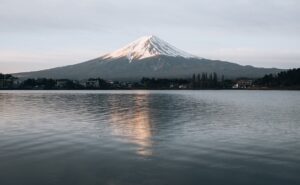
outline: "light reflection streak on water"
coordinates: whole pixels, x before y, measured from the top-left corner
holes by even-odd
[[[142,156],[148,156],[152,155],[152,139],[151,141],[152,134],[150,117],[149,112],[149,94],[145,94],[141,95],[137,94],[133,98],[131,107],[124,108],[118,101],[112,100],[111,103],[112,108],[111,113],[111,122],[110,122],[112,129],[113,134],[117,136],[121,137],[132,143],[136,144],[138,147],[136,153]]]

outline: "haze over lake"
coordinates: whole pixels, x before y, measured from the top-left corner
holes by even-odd
[[[183,184],[246,184],[281,185],[286,184],[293,185],[300,184],[300,142],[300,94],[296,91],[47,91],[0,91],[0,185],[47,185],[62,184],[66,185],[93,184],[121,185],[164,184],[176,185]]]

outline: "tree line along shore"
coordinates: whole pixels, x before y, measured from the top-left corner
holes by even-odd
[[[84,80],[58,79],[41,78],[33,79],[28,79],[22,80],[17,78],[10,74],[0,74],[0,89],[5,90],[79,90],[94,89],[105,90],[116,89],[114,90],[123,89],[166,89],[164,90],[173,89],[193,89],[197,90],[204,89],[266,89],[283,89],[300,90],[300,68],[296,69],[292,69],[275,74],[266,74],[264,77],[256,79],[244,78],[243,77],[235,79],[226,79],[225,76],[219,76],[215,73],[206,73],[192,74],[190,78],[165,79],[161,78],[142,78],[139,82],[123,81],[111,81],[98,78],[92,78]]]

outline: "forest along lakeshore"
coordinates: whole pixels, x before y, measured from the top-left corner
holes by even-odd
[[[20,79],[10,74],[0,74],[0,89],[41,90],[55,90],[62,89],[66,90],[95,89],[108,89],[113,90],[122,89],[167,89],[197,89],[195,90],[204,89],[254,89],[258,90],[260,89],[264,90],[269,89],[296,90],[300,90],[300,68],[296,69],[292,69],[280,72],[276,74],[267,74],[263,77],[254,79],[242,77],[234,79],[227,79],[224,75],[218,76],[217,73],[202,73],[194,74],[189,78],[159,79],[161,78],[142,78],[139,82],[125,81],[116,81],[106,80],[99,78],[90,78],[85,80],[57,79],[38,78],[36,79]]]

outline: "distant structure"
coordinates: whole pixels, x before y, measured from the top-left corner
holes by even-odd
[[[246,89],[250,87],[252,87],[253,83],[253,80],[238,80],[236,84],[234,84],[232,88],[235,89]]]
[[[85,87],[90,88],[100,88],[100,79],[88,79],[85,83]]]
[[[69,81],[70,80],[64,79],[58,79],[60,80],[56,80],[56,87],[59,88],[65,88],[67,85]]]

